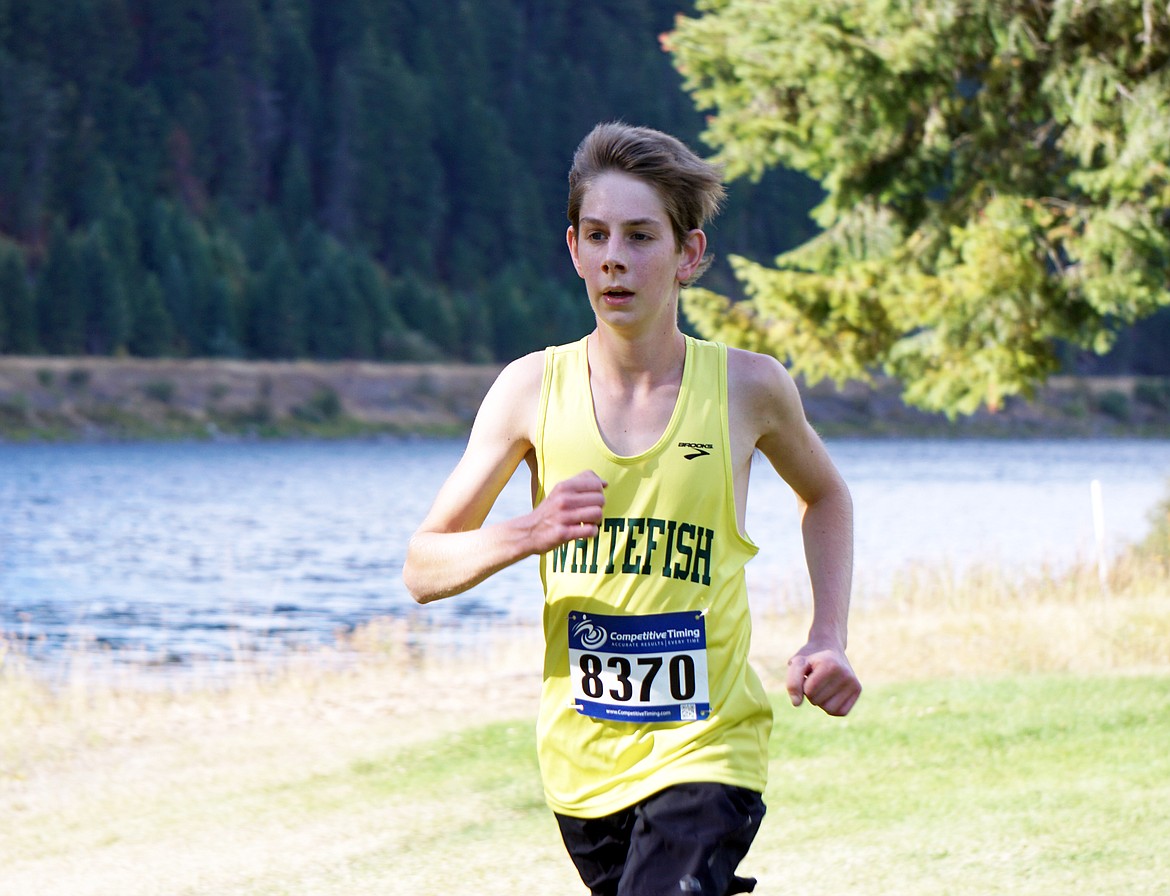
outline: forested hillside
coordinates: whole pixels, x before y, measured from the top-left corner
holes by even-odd
[[[657,39],[685,4],[663,0],[579,3],[537,0],[0,0],[0,352],[21,353],[406,359],[500,359],[580,333],[590,318],[564,248],[565,176],[574,146],[597,120],[615,118],[662,127],[695,142],[701,123]],[[720,250],[770,254],[809,236],[812,185],[781,174],[760,185],[740,186],[715,238]]]
[[[702,123],[658,39],[691,4],[674,0],[213,0],[0,0],[0,353],[404,360],[501,360],[581,333],[590,316],[564,248],[565,177],[572,150],[594,122],[614,117],[671,130],[698,147]],[[817,187],[801,177],[780,171],[757,183],[735,182],[728,208],[712,232],[713,249],[766,260],[810,237]],[[1124,366],[1148,373],[1150,350],[1123,338]],[[726,269],[716,266],[705,282],[735,291]],[[1155,356],[1167,330],[1154,332]]]

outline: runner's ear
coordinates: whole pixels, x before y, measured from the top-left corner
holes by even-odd
[[[681,247],[681,256],[676,276],[680,283],[686,283],[690,281],[698,270],[706,253],[707,241],[704,231],[695,228],[688,233]]]

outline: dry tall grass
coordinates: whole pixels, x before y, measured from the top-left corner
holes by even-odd
[[[1050,672],[1088,673],[1137,672],[1170,668],[1170,566],[1165,558],[1129,553],[1114,564],[1103,587],[1096,566],[1083,566],[1064,572],[1041,571],[1024,581],[995,569],[974,570],[959,577],[938,569],[916,568],[905,572],[894,584],[888,605],[858,616],[853,635],[857,660],[880,679],[917,679],[953,675],[987,675]]]
[[[191,676],[168,686],[156,670],[111,669],[101,656],[77,650],[67,672],[55,685],[46,684],[12,644],[0,641],[0,779],[19,780],[40,763],[104,745],[147,740],[163,733],[181,739],[185,732],[215,726],[252,728],[258,719],[298,728],[338,715],[361,721],[381,717],[395,725],[391,740],[422,738],[460,722],[469,686],[485,666],[515,683],[504,700],[479,709],[500,718],[534,707],[539,688],[540,636],[535,626],[488,631],[476,649],[426,651],[417,646],[406,622],[383,620],[366,625],[336,647],[303,654],[273,669],[260,670],[243,665],[235,672],[206,680]],[[1087,565],[1061,571],[1042,570],[1027,578],[992,568],[955,571],[916,565],[900,572],[880,597],[862,595],[852,615],[850,655],[863,680],[877,682],[1042,672],[1120,673],[1170,669],[1170,553],[1129,551],[1112,563],[1104,588],[1096,567]],[[782,684],[788,654],[803,641],[808,614],[792,609],[755,614],[754,660],[771,685]]]

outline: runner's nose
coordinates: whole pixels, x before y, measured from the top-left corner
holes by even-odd
[[[624,271],[626,268],[626,264],[611,248],[606,254],[602,262],[603,272],[609,274],[618,271]]]

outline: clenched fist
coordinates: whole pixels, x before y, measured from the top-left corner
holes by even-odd
[[[533,533],[535,552],[542,553],[571,540],[582,538],[592,538],[598,534],[603,515],[605,482],[593,471],[587,470],[557,484],[533,511]]]

